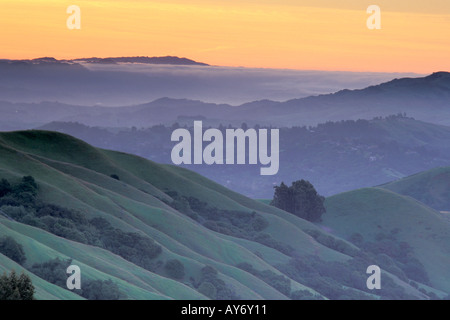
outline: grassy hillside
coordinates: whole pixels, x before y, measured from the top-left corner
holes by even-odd
[[[381,186],[382,188],[404,195],[409,196],[439,211],[450,211],[450,167],[442,167],[419,173],[415,175],[387,184]]]
[[[321,227],[264,203],[247,198],[190,171],[174,166],[158,164],[132,155],[99,149],[64,134],[42,131],[0,133],[0,179],[7,179],[13,187],[0,197],[0,237],[9,236],[22,247],[27,260],[19,266],[4,255],[0,255],[0,270],[8,271],[15,269],[30,274],[40,299],[69,299],[82,297],[53,284],[51,277],[37,273],[42,264],[70,259],[81,268],[83,281],[110,280],[127,299],[277,299],[380,298],[393,296],[390,291],[374,294],[365,290],[365,270],[350,282],[335,276],[328,266],[337,266],[353,273],[355,260],[363,264],[370,263],[357,245],[350,243],[345,232],[328,235]],[[393,284],[389,288],[399,293],[397,297],[429,298],[401,274],[388,272]],[[440,263],[448,263],[438,237],[435,242],[427,242],[416,254],[423,259],[431,245],[441,249],[434,258]],[[24,186],[24,176],[33,176],[38,188],[35,195]],[[446,283],[423,283],[419,285],[428,286],[429,290],[448,289]],[[332,205],[325,221],[332,225],[335,211]],[[312,273],[300,269],[305,262]],[[323,276],[313,275],[318,269],[323,269]],[[435,229],[436,222],[427,236],[432,237]],[[424,206],[424,212],[434,212]]]
[[[126,232],[133,232],[155,240],[162,248],[162,252],[155,260],[155,270],[146,270],[110,252],[103,249],[64,239],[34,227],[12,221],[4,217],[0,219],[1,234],[10,236],[23,246],[27,257],[25,268],[57,257],[74,259],[81,267],[87,278],[98,279],[112,279],[130,299],[142,299],[169,298],[176,299],[197,299],[208,298],[196,290],[194,283],[199,282],[202,268],[210,265],[218,271],[218,277],[242,299],[284,299],[288,297],[259,278],[235,266],[241,263],[249,263],[258,270],[270,270],[275,274],[282,275],[274,266],[284,254],[260,243],[221,235],[206,228],[167,204],[172,200],[165,192],[169,190],[177,191],[187,196],[191,195],[222,209],[237,210],[250,214],[258,207],[260,214],[268,217],[272,236],[277,241],[291,241],[299,254],[311,253],[309,244],[314,241],[298,227],[306,222],[291,223],[272,214],[275,209],[254,203],[248,207],[241,199],[236,200],[200,182],[190,180],[170,167],[156,164],[140,158],[94,148],[69,136],[47,132],[28,131],[16,133],[1,133],[0,138],[0,176],[13,182],[25,175],[32,175],[39,185],[39,198],[43,201],[80,211],[89,218],[102,217],[115,227]],[[162,266],[169,260],[179,260],[184,266],[185,274],[182,279],[173,280]],[[344,256],[317,243],[321,255],[328,256],[332,259],[348,259]],[[306,290],[316,294],[314,290],[291,280],[291,290]],[[1,258],[0,263],[6,270],[11,269]],[[110,178],[111,173],[117,175],[121,180]],[[55,292],[56,297],[67,298]],[[245,199],[250,205],[254,201]]]
[[[407,258],[403,254],[414,255],[423,266],[429,279],[430,285],[445,292],[450,292],[450,271],[447,267],[450,263],[450,224],[439,215],[439,213],[414,199],[380,188],[366,188],[333,196],[326,200],[327,213],[323,217],[322,227],[327,229],[331,234],[356,242],[362,248],[371,248],[379,251],[385,246],[383,253],[404,263]],[[398,248],[394,248],[395,244],[402,243]],[[405,263],[414,264],[410,260]]]

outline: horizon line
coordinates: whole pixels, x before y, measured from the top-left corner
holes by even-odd
[[[230,65],[217,65],[187,57],[188,56],[181,56],[170,54],[166,55],[159,55],[155,56],[149,55],[135,55],[113,56],[90,56],[71,58],[52,56],[49,55],[45,56],[40,56],[32,58],[0,58],[0,61],[30,61],[42,59],[53,59],[59,62],[64,61],[71,61],[87,59],[105,59],[128,58],[169,58],[186,59],[194,62],[198,64],[187,65],[165,64],[153,64],[156,65],[162,65],[186,67],[202,67],[209,68],[207,67],[225,68],[248,69],[277,70],[296,71],[319,72],[365,73],[378,74],[412,74],[422,76],[429,75],[440,72],[450,72],[450,70],[439,70],[423,73],[412,71],[382,71],[360,70],[330,69],[311,69],[283,68],[256,66]],[[143,64],[152,65],[152,63],[141,63]],[[128,62],[122,62],[125,64]],[[135,63],[139,65],[139,62]]]

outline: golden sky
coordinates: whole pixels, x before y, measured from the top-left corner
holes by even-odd
[[[155,56],[176,55],[215,65],[296,69],[405,72],[429,73],[441,70],[450,71],[450,0],[444,0],[272,0],[197,0],[191,1],[175,0],[157,1],[135,0],[91,0],[87,1],[43,0],[0,0],[0,58],[20,59],[50,56],[61,58],[128,56]],[[371,3],[381,7],[382,30],[369,30],[366,26],[367,15],[366,10]],[[66,25],[67,16],[66,10],[69,5],[78,5],[81,9],[81,30],[69,30]]]

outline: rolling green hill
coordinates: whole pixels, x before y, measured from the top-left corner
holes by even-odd
[[[81,268],[85,279],[112,279],[130,299],[203,299],[207,297],[197,291],[192,282],[199,281],[202,268],[210,265],[218,271],[218,277],[242,299],[284,299],[289,298],[262,280],[236,267],[240,263],[249,263],[258,270],[269,270],[281,276],[280,272],[272,266],[288,259],[281,252],[257,242],[231,237],[211,231],[168,205],[172,199],[165,192],[169,190],[188,196],[194,196],[222,209],[239,210],[249,215],[256,210],[269,221],[268,230],[275,241],[292,241],[293,250],[303,255],[314,252],[329,259],[344,260],[349,258],[317,243],[301,229],[310,224],[286,213],[238,195],[198,176],[177,168],[159,165],[133,156],[94,148],[69,136],[48,132],[29,131],[14,133],[1,133],[0,138],[0,176],[13,182],[25,175],[32,175],[39,185],[39,197],[42,201],[80,211],[89,218],[102,217],[116,228],[154,239],[163,249],[155,262],[157,266],[153,272],[142,268],[104,249],[64,239],[41,229],[13,221],[0,214],[1,235],[9,235],[24,247],[27,258],[24,267],[30,268],[34,263],[42,263],[56,257],[73,259]],[[171,259],[177,259],[184,265],[185,273],[183,279],[173,280],[161,266]],[[39,292],[47,290],[56,298],[68,298],[70,293],[40,287],[42,280],[36,283]],[[318,294],[313,290],[292,280],[291,285],[292,290],[305,290]],[[1,257],[0,264],[5,270],[11,269],[10,263]],[[111,179],[110,174],[116,174],[121,180]],[[50,297],[40,293],[41,298]]]
[[[404,195],[409,196],[439,211],[450,211],[450,167],[442,167],[419,173],[415,175],[387,184],[380,186],[383,188]]]
[[[353,241],[361,248],[385,254],[405,265],[405,270],[413,272],[415,267],[423,266],[431,286],[445,292],[450,292],[450,271],[448,267],[450,263],[450,223],[441,217],[438,212],[409,197],[400,195],[385,189],[377,188],[367,188],[341,194],[331,197],[326,200],[327,213],[323,216],[322,226],[332,234]],[[408,260],[408,255],[417,258],[418,262]]]
[[[0,239],[5,236],[10,237],[23,247],[27,261],[19,265],[4,255],[0,255],[0,271],[24,271],[31,275],[39,299],[73,299],[82,297],[53,284],[49,275],[34,274],[40,265],[58,258],[64,261],[70,259],[81,268],[83,282],[111,280],[128,299],[269,299],[310,298],[316,299],[365,297],[369,298],[392,297],[395,290],[397,297],[429,298],[402,272],[396,272],[395,268],[385,273],[395,283],[384,291],[376,294],[365,291],[365,270],[359,269],[353,272],[361,272],[353,283],[332,275],[324,276],[320,283],[299,273],[299,263],[314,263],[315,268],[324,268],[334,265],[351,270],[355,259],[367,267],[370,262],[357,245],[346,240],[352,231],[335,226],[336,232],[329,234],[316,225],[281,210],[243,196],[190,171],[174,166],[158,164],[132,155],[95,148],[65,134],[43,131],[0,133],[0,179],[7,179],[12,185],[11,190],[0,196]],[[408,206],[397,214],[399,226],[402,216],[413,210],[424,233],[422,243],[409,235],[418,230],[414,224],[398,234],[408,231],[406,240],[411,240],[415,253],[425,265],[427,271],[447,276],[447,272],[440,269],[448,262],[447,247],[440,242],[446,240],[447,225],[443,224],[431,209],[408,199]],[[330,212],[325,215],[325,224],[332,226],[338,223],[339,214],[354,214],[354,208],[344,200],[341,207],[338,198],[331,198],[328,203]],[[441,296],[450,291],[447,282],[430,276],[431,282],[417,280],[418,284]],[[363,199],[381,211],[392,202],[373,202],[369,195]],[[32,176],[39,187],[35,193],[24,182],[23,176]],[[407,199],[389,192],[376,190],[393,196],[393,202]],[[435,265],[428,265],[421,259],[433,259]],[[424,222],[425,215],[432,216],[431,222]],[[366,238],[373,235],[368,225]],[[169,265],[178,264],[177,273]],[[345,220],[343,225],[351,225],[355,222]]]

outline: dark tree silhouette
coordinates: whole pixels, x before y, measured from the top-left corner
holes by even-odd
[[[313,222],[320,221],[322,214],[326,212],[324,205],[325,198],[319,195],[312,184],[308,181],[300,180],[292,183],[291,187],[287,187],[283,182],[280,186],[274,186],[275,192],[274,197],[271,203],[274,206],[291,213],[299,217]]]
[[[5,272],[0,278],[0,300],[34,300],[35,289],[29,276],[23,273],[19,277],[13,269],[9,276]]]

